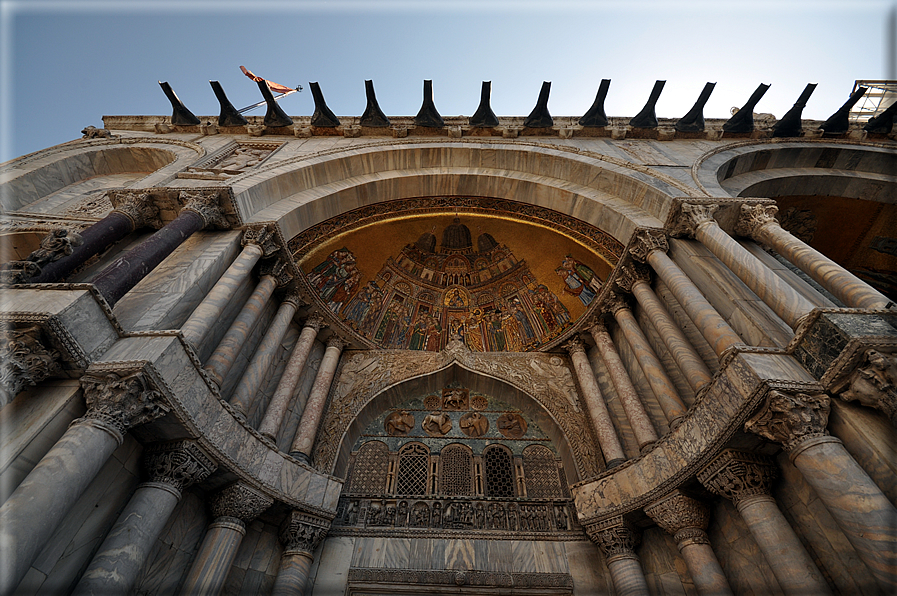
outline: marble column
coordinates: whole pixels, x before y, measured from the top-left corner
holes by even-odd
[[[207,227],[223,229],[229,228],[229,223],[218,207],[218,195],[208,195],[200,192],[182,191],[180,196],[186,203],[176,218],[156,232],[149,238],[117,259],[94,277],[91,281],[106,300],[113,305],[188,238],[195,232]]]
[[[272,596],[305,596],[310,568],[314,561],[314,553],[329,529],[330,522],[294,509],[287,517],[281,527],[279,537],[284,548],[281,558],[280,568],[272,592]]]
[[[709,512],[701,502],[675,491],[669,495],[645,508],[645,513],[669,534],[673,535],[682,556],[685,561],[696,588],[701,596],[731,596],[732,592],[725,575],[711,545],[706,530],[709,524]]]
[[[297,293],[291,292],[285,295],[278,310],[270,323],[266,332],[256,349],[233,394],[229,401],[240,418],[251,418],[257,407],[254,401],[261,386],[267,375],[278,348],[301,301]]]
[[[687,408],[678,395],[676,389],[637,323],[634,316],[625,301],[618,295],[610,294],[607,305],[621,329],[654,393],[671,429],[676,428],[684,416]]]
[[[208,477],[216,468],[215,461],[193,441],[180,441],[150,447],[144,454],[144,466],[150,480],[139,486],[105,539],[73,592],[77,596],[120,594],[131,593],[138,575],[185,488]]]
[[[761,410],[745,423],[745,429],[766,439],[782,444],[792,462],[815,491],[884,591],[889,593],[897,590],[897,509],[847,451],[840,440],[826,432],[830,403],[826,394],[790,393],[771,389]]]
[[[771,459],[760,455],[728,449],[722,452],[696,475],[699,482],[712,493],[731,500],[744,520],[785,594],[794,596],[830,594],[830,588],[782,513],[770,493],[771,484],[776,475],[776,467]]]
[[[866,349],[859,367],[854,370],[847,379],[846,386],[838,392],[841,399],[848,402],[856,402],[862,405],[880,410],[887,416],[893,426],[897,427],[897,355],[883,353],[873,349]]]
[[[585,353],[585,346],[577,336],[564,345],[570,355],[573,366],[582,391],[582,395],[589,413],[598,442],[604,456],[607,469],[622,464],[626,459],[623,449],[614,427],[606,404],[599,387],[590,363]]]
[[[658,276],[670,290],[678,302],[719,358],[729,349],[744,344],[740,337],[727,323],[688,277],[672,260],[666,253],[668,246],[667,240],[660,231],[643,230],[636,232],[636,238],[630,249],[630,254],[636,261],[649,264]]]
[[[0,594],[9,594],[14,590],[58,526],[116,448],[121,444],[128,429],[163,416],[169,409],[160,393],[153,388],[142,372],[108,373],[100,375],[84,375],[81,382],[87,404],[87,414],[74,422],[0,508],[0,543],[4,551],[0,561]]]
[[[307,462],[311,459],[312,450],[333,378],[338,365],[341,353],[347,342],[335,334],[327,340],[327,345],[314,382],[312,387],[290,450],[290,455]]]
[[[641,307],[655,328],[689,384],[696,392],[711,382],[712,374],[677,324],[673,320],[650,286],[650,270],[639,264],[633,264],[622,269],[616,283],[623,291],[633,294]]]
[[[683,203],[681,207],[681,215],[677,224],[677,232],[691,235],[704,245],[740,279],[785,322],[793,329],[797,328],[805,316],[807,316],[816,306],[755,257],[718,226],[712,215],[720,206],[712,204],[693,204]]]
[[[45,338],[40,325],[17,326],[13,325],[0,329],[0,408],[10,402],[27,386],[34,386],[51,376],[62,373],[59,351],[51,347],[49,341]]]
[[[588,525],[584,528],[588,536],[600,549],[604,555],[611,577],[615,592],[617,596],[649,596],[649,592],[644,574],[635,550],[639,540],[639,536],[633,527],[620,516],[597,524]]]
[[[243,250],[192,313],[181,329],[184,338],[194,347],[198,347],[212,327],[219,324],[223,313],[239,288],[249,276],[256,263],[263,257],[270,257],[279,248],[273,241],[273,232],[266,227],[245,229],[242,240]]]
[[[603,322],[599,321],[589,329],[591,335],[595,342],[621,403],[640,449],[646,448],[653,444],[658,438],[658,434],[650,420],[613,343],[612,339]]]
[[[735,232],[769,246],[790,262],[798,267],[848,307],[872,309],[884,309],[893,303],[889,299],[850,272],[811,247],[782,228],[775,217],[779,207],[768,204],[742,204],[740,217],[736,226]]]
[[[211,510],[214,520],[209,527],[191,566],[180,592],[181,596],[217,596],[222,590],[245,532],[246,525],[271,506],[274,500],[260,491],[242,482],[238,482],[227,487],[215,495],[211,502]]]
[[[319,314],[313,313],[306,320],[273,396],[267,407],[264,417],[258,429],[263,436],[274,442],[290,403],[318,333],[324,325],[324,318]]]

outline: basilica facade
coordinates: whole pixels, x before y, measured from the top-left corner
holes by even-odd
[[[167,87],[173,116],[107,116],[80,139],[0,164],[3,338],[0,347],[0,594],[559,595],[890,594],[897,588],[897,235],[897,160],[892,111],[865,127],[849,121],[843,108],[824,124],[795,117],[753,122],[751,101],[730,120],[703,119],[700,102],[681,120],[656,119],[652,101],[634,118],[606,118],[601,93],[583,118],[550,117],[546,87],[530,117],[494,117],[486,86],[474,117],[441,118],[427,86],[418,117],[386,117],[370,87],[364,116],[337,118],[314,83],[315,115],[290,118],[259,83],[268,102],[267,116],[243,118],[215,85],[221,116],[195,117]]]

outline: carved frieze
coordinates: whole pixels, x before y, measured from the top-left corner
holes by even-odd
[[[777,223],[776,216],[778,212],[778,207],[770,204],[755,204],[743,203],[741,207],[738,219],[735,228],[735,233],[739,235],[756,239],[761,228],[771,223]]]
[[[98,420],[107,424],[123,435],[131,427],[150,422],[165,415],[170,409],[161,392],[155,389],[142,371],[127,373],[86,374],[80,379],[88,410],[83,418]]]
[[[865,406],[876,408],[884,412],[889,418],[893,424],[897,425],[897,354],[885,354],[873,349],[869,349],[864,354],[862,364],[851,373],[848,379],[846,388],[839,394],[842,399],[849,402],[855,401]]]
[[[193,484],[201,482],[213,473],[218,466],[215,462],[195,441],[180,441],[176,442],[160,444],[149,447],[144,454],[144,466],[151,481],[168,484],[180,491]]]
[[[34,386],[50,376],[61,373],[60,352],[44,345],[40,325],[31,325],[23,328],[5,327],[0,332],[0,395],[3,406],[10,401],[27,386]]]
[[[260,491],[242,482],[238,482],[230,485],[217,493],[211,500],[211,510],[214,518],[225,517],[234,518],[246,523],[254,519],[272,505],[275,500]]]
[[[768,440],[782,444],[786,451],[790,451],[800,443],[811,438],[827,435],[826,427],[830,410],[830,401],[828,396],[824,394],[791,393],[777,390],[770,390],[760,411],[745,423],[745,430],[752,432]]]
[[[620,557],[635,557],[635,549],[639,542],[641,536],[630,523],[621,517],[615,517],[600,523],[589,524],[584,527],[586,534],[602,551],[606,558],[610,559]]]
[[[699,228],[705,225],[715,223],[713,215],[719,208],[719,204],[685,203],[681,203],[679,216],[673,225],[670,235],[693,237]]]
[[[743,500],[758,495],[769,495],[772,482],[777,474],[777,469],[771,458],[757,454],[728,449],[721,452],[711,463],[706,466],[696,475],[699,482],[710,491],[715,494],[731,500],[736,506]]]
[[[284,521],[280,528],[279,537],[286,553],[306,554],[311,557],[328,532],[330,526],[330,522],[321,518],[293,509]]]

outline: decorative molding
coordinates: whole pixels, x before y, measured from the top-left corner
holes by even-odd
[[[332,334],[328,338],[326,342],[327,348],[335,348],[341,352],[345,347],[349,345],[348,341],[336,334]]]
[[[0,404],[4,405],[10,401],[27,386],[35,386],[50,376],[62,373],[59,351],[44,346],[40,325],[35,324],[24,327],[3,327],[0,331]]]
[[[636,231],[629,247],[628,252],[635,261],[642,263],[646,262],[649,254],[655,250],[659,250],[665,253],[669,250],[669,245],[664,230],[656,229],[641,228]]]
[[[284,547],[285,554],[305,554],[311,557],[328,532],[331,521],[296,510],[292,510],[288,515],[281,526],[279,533],[279,538]]]
[[[813,394],[783,391],[772,389],[767,394],[766,401],[759,412],[745,422],[744,429],[768,440],[782,444],[786,451],[790,451],[806,440],[827,435],[826,427],[830,410],[830,398],[825,394]]]
[[[865,351],[861,361],[862,365],[855,369],[848,378],[846,387],[839,393],[841,399],[848,402],[858,401],[861,405],[875,408],[884,412],[895,426],[897,426],[897,354],[887,354],[871,348]]]
[[[373,568],[349,568],[347,581],[351,584],[378,583],[393,585],[444,586],[465,586],[489,588],[535,588],[564,590],[559,594],[570,594],[573,587],[573,579],[570,574],[560,573],[510,572],[467,570],[428,570]],[[542,592],[551,595],[554,591]]]
[[[303,324],[303,327],[308,327],[314,329],[317,334],[323,328],[327,326],[324,317],[318,312],[313,312],[308,315]]]
[[[148,447],[144,454],[144,466],[151,481],[164,483],[175,487],[178,491],[182,491],[189,486],[203,481],[217,469],[217,463],[194,441],[178,441],[176,442],[158,444]]]
[[[621,517],[615,517],[601,522],[584,525],[585,532],[592,541],[600,548],[607,559],[622,557],[634,557],[636,548],[640,540],[640,536],[632,524]]]
[[[43,266],[71,254],[74,248],[82,244],[83,240],[79,234],[66,228],[57,228],[50,231],[48,235],[41,240],[39,248],[33,251],[23,260],[6,263],[0,266],[0,283],[7,284],[16,284],[23,283],[35,275],[39,274]]]
[[[761,228],[772,223],[778,225],[776,218],[778,211],[778,206],[769,204],[750,204],[746,203],[741,205],[739,216],[735,226],[734,230],[737,235],[758,239],[758,234]]]
[[[150,422],[167,414],[171,410],[160,391],[155,388],[142,370],[132,371],[89,373],[80,378],[88,410],[83,418],[98,420],[110,426],[123,435],[132,427]]]
[[[777,468],[771,458],[758,454],[727,449],[719,454],[716,458],[696,474],[698,481],[709,491],[732,501],[736,506],[746,498],[762,495],[770,495],[771,485],[778,472]]]
[[[612,292],[608,294],[606,299],[603,304],[605,311],[615,315],[620,309],[628,309],[629,305],[626,300],[622,295]]]
[[[108,195],[117,210],[124,213],[137,223],[143,218],[150,217],[145,223],[158,229],[171,221],[184,209],[188,209],[202,216],[205,228],[236,229],[243,226],[233,195],[233,189],[229,186],[175,187],[161,187],[138,189],[114,189],[108,191]],[[151,205],[158,215],[152,217],[152,210],[142,212],[149,207],[140,207],[136,213],[118,207],[121,202],[129,200],[132,196],[139,201],[138,205]]]
[[[564,348],[569,354],[582,353],[584,354],[586,350],[585,345],[581,338],[577,335],[569,339],[563,346]]]
[[[228,486],[213,496],[210,505],[213,518],[226,517],[235,518],[244,523],[248,523],[266,510],[274,503],[274,499],[259,490],[241,481]]]

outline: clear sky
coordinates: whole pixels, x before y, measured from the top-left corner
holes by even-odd
[[[886,22],[895,0],[661,0],[595,1],[459,0],[285,2],[276,0],[0,0],[0,161],[80,137],[81,127],[102,125],[101,116],[170,114],[170,107],[156,81],[168,81],[195,115],[218,115],[218,105],[207,80],[219,80],[234,105],[242,107],[261,100],[257,87],[238,70],[241,64],[266,78],[292,87],[301,84],[306,90],[281,101],[289,115],[310,115],[314,105],[306,83],[318,80],[330,107],[338,116],[359,116],[364,108],[364,79],[373,79],[381,108],[390,116],[415,115],[421,105],[422,79],[433,79],[436,106],[443,116],[471,115],[478,103],[481,80],[492,80],[492,109],[499,115],[527,116],[535,104],[542,81],[552,81],[549,111],[556,116],[580,116],[589,108],[602,77],[613,79],[605,106],[609,116],[634,116],[643,106],[656,79],[668,81],[656,107],[658,117],[680,118],[693,104],[706,81],[718,83],[705,109],[705,117],[728,117],[730,107],[742,105],[760,82],[773,85],[756,109],[782,117],[809,81],[819,84],[804,113],[805,118],[825,119],[846,100],[856,79],[885,79]]]

